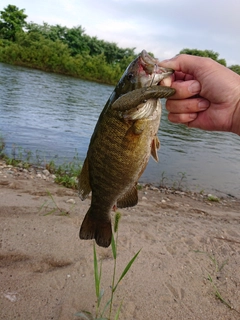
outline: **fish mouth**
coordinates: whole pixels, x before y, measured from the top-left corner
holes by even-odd
[[[140,55],[140,69],[141,67],[143,72],[144,71],[146,76],[152,78],[152,81],[151,85],[159,85],[161,81],[165,78],[169,77],[170,75],[174,73],[174,70],[170,68],[166,68],[159,66],[160,61],[157,59],[149,55],[146,50],[143,50]]]

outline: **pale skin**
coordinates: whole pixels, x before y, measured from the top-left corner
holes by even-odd
[[[240,135],[240,76],[234,72],[209,58],[200,57],[182,54],[175,57],[173,59],[162,61],[160,66],[174,69],[175,71],[171,79],[171,87],[176,88],[176,93],[167,100],[166,107],[169,113],[168,118],[171,122],[176,123],[184,124],[190,127],[214,131],[227,131]],[[166,80],[161,82],[162,85],[167,84]]]

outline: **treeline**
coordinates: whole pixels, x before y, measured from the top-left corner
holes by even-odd
[[[100,40],[96,37],[91,37],[86,34],[84,29],[80,26],[71,28],[63,27],[59,25],[52,26],[46,23],[39,25],[33,22],[29,23],[25,21],[27,17],[24,9],[20,10],[15,5],[9,5],[0,12],[0,61],[8,63],[40,69],[45,71],[61,73],[79,77],[90,80],[112,84],[116,84],[129,63],[135,58],[134,48],[119,48],[116,43],[108,42]]]
[[[119,48],[116,43],[100,40],[96,37],[91,37],[86,34],[84,29],[80,26],[69,28],[58,25],[53,26],[46,23],[40,25],[32,22],[30,23],[26,22],[27,15],[24,13],[25,9],[20,9],[13,5],[9,5],[0,12],[0,61],[3,62],[35,68],[51,72],[61,73],[95,81],[112,84],[116,84],[129,63],[136,57],[135,48]],[[218,59],[219,54],[210,50],[184,49],[179,53],[185,53],[203,56],[208,56],[226,66],[226,59]],[[229,68],[240,74],[240,66],[236,65]]]
[[[211,50],[205,50],[191,49],[185,48],[180,51],[180,54],[187,54],[204,57],[208,57],[212,59],[225,66],[227,66],[226,61],[225,59],[219,59],[219,53],[215,52]],[[228,68],[240,75],[240,65],[232,65],[228,67]]]

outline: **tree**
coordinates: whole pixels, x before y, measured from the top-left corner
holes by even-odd
[[[24,14],[25,9],[20,9],[14,5],[9,5],[2,11],[0,11],[0,38],[5,39],[12,41],[16,41],[16,33],[19,32],[23,32],[23,27],[26,26],[26,21],[24,20],[28,17],[26,16],[28,15]]]
[[[226,66],[226,60],[224,59],[218,59],[219,55],[220,54],[211,50],[205,50],[191,49],[185,48],[180,51],[180,54],[186,54],[198,56],[204,57],[208,57],[212,59],[225,66]]]
[[[235,72],[239,75],[240,75],[240,65],[232,65],[228,68]]]

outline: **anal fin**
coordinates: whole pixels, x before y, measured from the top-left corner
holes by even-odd
[[[135,206],[138,202],[138,194],[135,184],[134,187],[127,191],[122,197],[117,200],[117,207],[120,208],[130,207]]]

